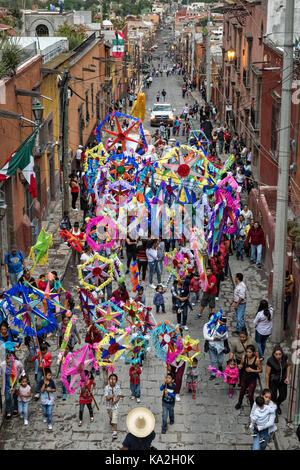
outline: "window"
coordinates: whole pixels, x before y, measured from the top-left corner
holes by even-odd
[[[92,116],[94,116],[94,85],[92,82],[91,87],[91,108]]]
[[[100,93],[99,91],[96,95],[96,119],[99,120],[100,120]]]
[[[78,122],[79,140],[79,144],[82,145],[83,145],[83,130],[85,126],[84,120],[83,117],[83,104],[81,104],[78,108]]]
[[[85,93],[85,97],[86,111],[86,122],[88,123],[90,119],[89,112],[89,92],[88,89]]]
[[[273,103],[272,109],[271,130],[271,152],[272,152],[275,159],[277,160],[278,158],[279,136],[280,122],[280,107],[279,103]]]

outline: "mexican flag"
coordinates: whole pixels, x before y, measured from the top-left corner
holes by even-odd
[[[22,172],[29,185],[29,191],[33,199],[37,197],[36,177],[33,170],[34,164],[34,159],[32,153],[35,142],[37,131],[35,130],[9,158],[6,162],[2,169],[0,169],[0,181],[3,181],[16,174],[18,167]]]
[[[120,31],[115,31],[115,39],[113,39],[112,44],[113,42],[112,57],[123,57],[125,54],[124,37],[126,36]]]

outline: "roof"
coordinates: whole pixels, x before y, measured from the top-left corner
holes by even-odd
[[[113,26],[112,22],[109,20],[104,20],[102,23],[103,26]]]

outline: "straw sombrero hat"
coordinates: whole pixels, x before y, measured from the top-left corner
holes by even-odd
[[[155,417],[151,411],[142,407],[138,407],[140,408],[135,408],[128,413],[126,420],[126,424],[129,432],[135,436],[141,438],[148,436],[154,430],[155,424]]]

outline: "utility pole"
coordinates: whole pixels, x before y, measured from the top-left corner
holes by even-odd
[[[272,298],[274,311],[274,315],[272,337],[272,341],[279,343],[282,341],[283,331],[283,309],[285,278],[286,262],[286,233],[287,227],[288,193],[290,161],[290,128],[292,89],[293,71],[293,40],[294,18],[294,0],[289,0],[284,4],[286,5],[285,16],[285,25],[284,46],[282,72],[281,111],[280,126],[280,137],[278,167],[277,201],[276,206],[276,218],[275,243],[273,255],[274,267],[272,293]]]
[[[210,40],[210,7],[208,7],[208,15],[207,28],[206,49],[206,71],[207,91],[206,95],[207,97],[207,103],[211,102],[210,101],[210,93],[211,73],[211,61]]]
[[[69,153],[68,138],[69,134],[68,113],[69,98],[68,93],[68,83],[70,78],[69,71],[69,67],[64,67],[64,72],[60,87],[61,119],[62,125],[61,127],[62,135],[61,139],[62,143],[62,179],[63,183],[62,214],[69,209],[69,183],[68,179],[69,171]]]

